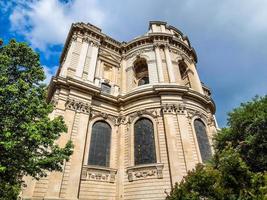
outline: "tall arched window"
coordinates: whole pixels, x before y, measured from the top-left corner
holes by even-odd
[[[148,67],[146,60],[143,58],[138,58],[134,63],[134,68],[135,78],[138,86],[144,85],[145,84],[149,84],[149,80]]]
[[[194,126],[197,139],[200,152],[202,159],[203,162],[205,162],[209,159],[211,158],[212,152],[211,154],[211,149],[208,138],[206,131],[206,127],[204,123],[199,119],[196,119],[194,122]]]
[[[134,125],[134,151],[135,165],[143,164],[156,163],[156,155],[155,148],[154,133],[153,124],[149,119],[145,118],[140,118]]]
[[[98,121],[96,122],[95,122],[92,128],[92,129],[89,154],[88,163],[90,165],[95,165],[109,167],[110,153],[111,132],[111,128],[107,122],[103,121]]]

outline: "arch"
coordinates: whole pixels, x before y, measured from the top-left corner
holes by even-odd
[[[153,123],[150,119],[142,117],[143,118],[138,119],[134,124],[134,163],[135,165],[146,164],[156,163],[156,152],[155,143],[154,130]]]
[[[205,162],[210,159],[212,154],[211,149],[211,148],[208,137],[206,129],[206,125],[205,124],[200,118],[196,118],[194,121],[194,127],[197,140],[200,153],[202,161],[203,162]]]
[[[145,58],[138,57],[134,63],[133,62],[133,67],[135,79],[138,86],[145,85],[145,84],[149,84],[149,75],[148,66],[147,62]]]
[[[110,152],[111,136],[111,132],[112,130],[110,125],[106,122],[102,120],[95,122],[92,127],[91,136],[90,146],[88,160],[88,165],[95,165],[100,166],[109,167],[110,163]]]

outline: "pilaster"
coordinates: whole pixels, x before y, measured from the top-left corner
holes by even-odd
[[[84,39],[83,37],[81,51],[79,57],[78,65],[76,69],[76,76],[80,77],[81,78],[83,73],[86,59],[87,53],[89,46],[89,40],[86,36]]]
[[[157,67],[158,72],[159,82],[164,82],[163,68],[162,63],[162,59],[160,53],[160,49],[159,44],[155,44],[154,47],[156,59]]]
[[[76,40],[77,40],[77,36],[75,35],[73,35],[70,41],[69,48],[65,58],[65,60],[62,65],[61,71],[60,72],[60,76],[65,77],[66,77],[67,73],[68,66],[69,67],[70,67],[72,56],[75,46]]]
[[[74,151],[70,159],[69,164],[69,169],[68,180],[66,183],[66,188],[64,197],[67,199],[78,199],[80,180],[81,182],[81,177],[83,162],[83,157],[84,151],[87,132],[88,122],[89,122],[90,106],[89,104],[75,99],[68,99],[67,103],[66,104],[66,109],[69,109],[75,111],[74,125],[72,129],[71,138],[73,142],[74,146]]]
[[[173,67],[170,54],[169,49],[170,48],[169,45],[165,45],[164,50],[165,55],[167,64],[168,73],[170,80],[171,83],[175,83],[175,79]]]
[[[92,82],[94,81],[96,66],[96,64],[98,56],[99,44],[97,43],[93,43],[92,47],[91,58],[89,66],[88,75],[88,79],[91,83]]]

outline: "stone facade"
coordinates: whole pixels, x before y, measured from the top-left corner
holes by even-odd
[[[62,135],[58,142],[62,146],[70,139],[75,145],[74,152],[69,161],[65,163],[63,172],[51,172],[48,176],[37,181],[29,177],[24,178],[27,186],[22,193],[23,199],[66,199],[70,200],[81,199],[138,200],[144,199],[163,200],[175,182],[179,182],[186,173],[202,160],[199,144],[194,126],[194,120],[199,119],[203,122],[210,143],[213,134],[217,132],[217,127],[214,115],[215,111],[215,104],[211,98],[209,89],[201,83],[196,68],[197,56],[188,39],[176,28],[159,21],[151,21],[149,25],[149,30],[145,35],[136,38],[129,42],[119,42],[102,33],[101,29],[90,24],[76,23],[71,26],[60,61],[60,66],[55,77],[50,82],[48,100],[54,104],[54,110],[50,117],[63,116],[68,127],[68,132]],[[134,125],[140,118],[148,118],[153,124],[153,129],[155,144],[156,162],[142,165],[135,165],[134,144]],[[109,166],[88,165],[88,159],[93,125],[98,121],[106,121],[111,128],[111,136]]]

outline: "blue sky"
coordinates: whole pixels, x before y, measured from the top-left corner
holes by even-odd
[[[47,75],[47,81],[51,78],[58,66],[61,50],[71,23],[80,21],[89,22],[98,26],[107,34],[120,41],[128,41],[146,32],[148,28],[148,21],[157,20],[165,21],[179,29],[188,36],[198,55],[198,61],[197,66],[201,80],[211,88],[217,107],[216,117],[221,128],[226,125],[227,113],[244,102],[249,100],[256,95],[267,95],[267,0],[164,0],[118,0],[114,1],[104,0],[0,0],[0,37],[6,42],[12,38],[29,43],[34,49],[40,53],[41,61]]]

